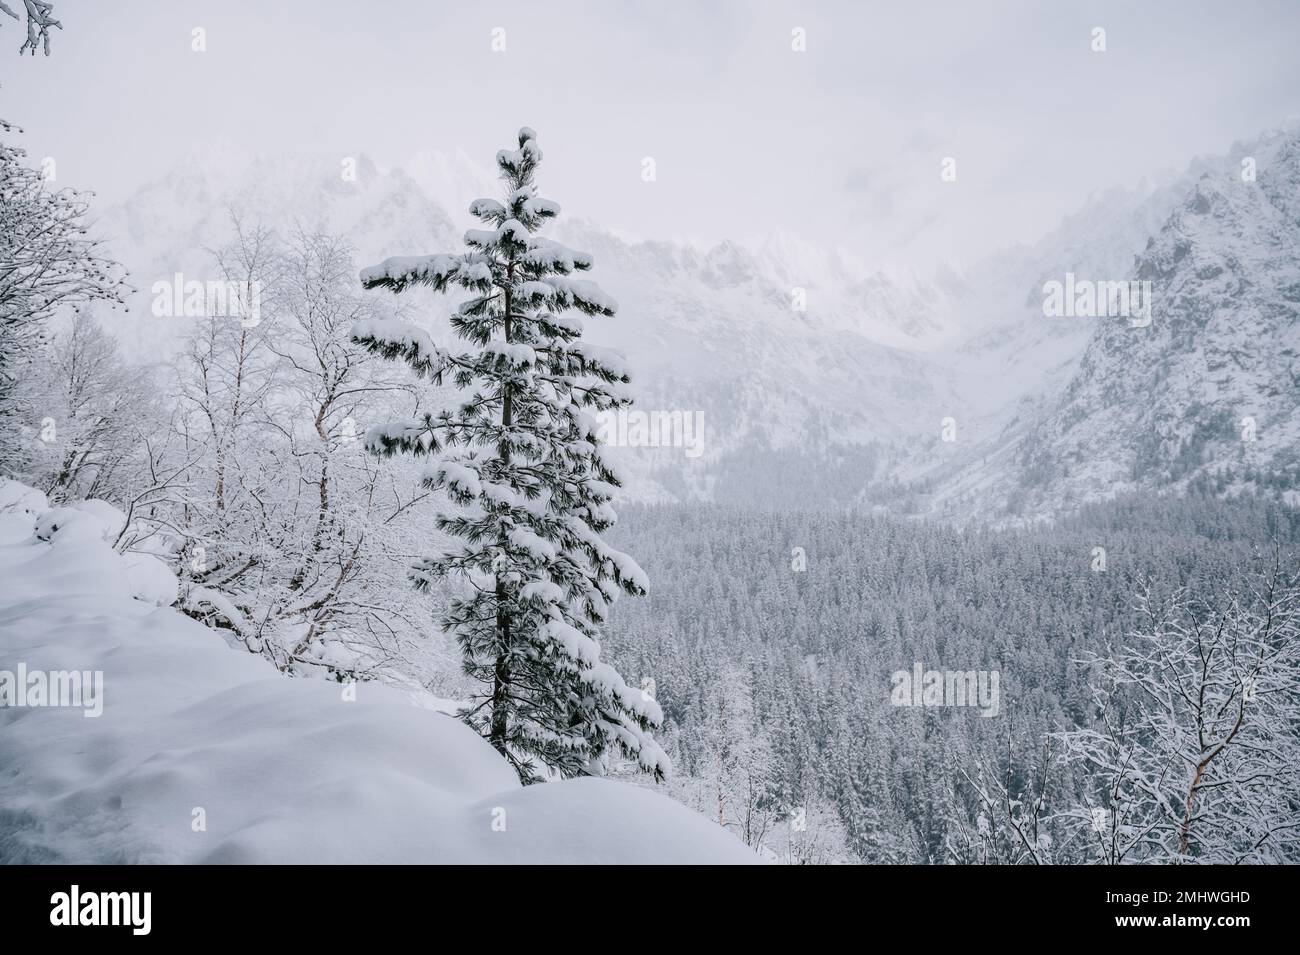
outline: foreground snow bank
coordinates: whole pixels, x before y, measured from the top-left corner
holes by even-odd
[[[453,718],[416,706],[399,690],[364,683],[350,693],[334,682],[284,679],[261,659],[230,650],[216,634],[160,602],[157,567],[140,598],[139,573],[80,518],[46,509],[43,500],[8,485],[0,490],[0,584],[0,682],[19,673],[102,672],[102,716],[86,716],[92,706],[0,706],[0,862],[439,863],[747,863],[759,860],[734,837],[663,795],[611,781],[586,779],[521,788],[507,765],[482,739]]]

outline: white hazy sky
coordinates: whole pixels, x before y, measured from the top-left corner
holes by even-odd
[[[735,2],[695,0],[476,2],[421,0],[54,0],[65,29],[54,35],[52,57],[17,58],[21,25],[0,16],[0,115],[26,128],[21,142],[33,157],[55,156],[61,181],[95,189],[106,203],[122,198],[193,150],[225,144],[266,153],[321,151],[398,163],[420,151],[462,149],[486,165],[522,123],[537,127],[546,157],[541,188],[572,212],[636,236],[712,241],[780,230],[847,248],[868,263],[926,266],[942,258],[968,262],[988,250],[1042,234],[1096,190],[1182,167],[1194,154],[1219,152],[1300,112],[1300,4],[1292,0],[1097,2]],[[940,181],[944,156],[957,158],[957,183]],[[1107,52],[1090,51],[1092,28],[1107,29]],[[658,181],[642,182],[641,159],[656,159]],[[190,50],[194,27],[206,29],[207,52]],[[791,51],[792,28],[806,30],[807,51]],[[505,28],[506,52],[491,51],[492,28]]]

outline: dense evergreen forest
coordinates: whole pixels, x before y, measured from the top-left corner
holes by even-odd
[[[652,689],[666,714],[662,740],[676,764],[675,794],[747,838],[792,861],[997,862],[1001,853],[976,787],[982,773],[999,777],[1013,794],[1039,793],[1048,811],[1080,797],[1080,771],[1044,753],[1047,734],[1088,725],[1094,714],[1086,654],[1124,643],[1137,625],[1137,596],[1146,583],[1157,600],[1184,588],[1201,595],[1223,595],[1245,574],[1281,554],[1291,567],[1300,530],[1300,511],[1258,499],[1130,498],[1087,507],[1051,526],[1014,529],[966,528],[859,512],[771,511],[707,505],[625,506],[615,542],[637,556],[653,584],[648,599],[619,604],[607,643],[621,672]],[[891,674],[919,663],[928,669],[998,671],[1001,705],[993,719],[974,708],[910,708],[890,705]]]

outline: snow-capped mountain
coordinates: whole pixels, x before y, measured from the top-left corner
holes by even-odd
[[[1005,407],[1006,424],[971,454],[980,458],[949,480],[941,494],[950,509],[1009,508],[1034,514],[1051,514],[1073,503],[1135,489],[1180,489],[1200,478],[1221,492],[1248,482],[1284,491],[1295,486],[1300,419],[1300,128],[1293,126],[1238,145],[1222,158],[1196,160],[1184,175],[1113,216],[1109,242],[1104,221],[1088,213],[1062,227],[1083,237],[1071,247],[1059,233],[1036,260],[1057,263],[1055,273],[1041,272],[1047,282],[1068,272],[1101,280],[1150,283],[1153,305],[1149,325],[1113,317],[1048,318],[1037,298],[1015,341],[1085,338],[1076,355],[1067,350],[1038,390]],[[1160,220],[1128,267],[1118,267],[1132,237],[1157,216]]]
[[[595,256],[592,278],[621,303],[617,318],[588,321],[588,337],[626,353],[631,363],[640,410],[698,415],[704,430],[702,454],[687,456],[683,447],[629,447],[619,450],[634,496],[652,498],[710,495],[712,468],[726,455],[744,447],[782,448],[824,443],[899,439],[918,428],[923,407],[952,401],[919,349],[943,336],[945,306],[960,280],[947,272],[948,289],[915,276],[892,278],[865,270],[843,253],[825,252],[793,235],[781,234],[701,248],[688,242],[631,240],[593,223],[560,217],[556,238]],[[355,248],[358,267],[390,256],[457,250],[464,229],[475,224],[466,211],[471,199],[499,191],[491,175],[463,155],[425,154],[400,167],[382,169],[367,158],[237,157],[195,156],[103,216],[100,226],[137,286],[127,317],[117,318],[116,334],[130,355],[152,362],[174,351],[186,326],[183,318],[157,318],[151,313],[151,285],[181,275],[202,280],[218,278],[211,251],[230,239],[236,216],[245,230],[260,225],[284,231],[299,227],[344,235]],[[438,329],[454,303],[425,296],[414,319]]]
[[[592,278],[621,303],[618,317],[588,321],[587,336],[628,355],[640,411],[697,416],[704,433],[697,448],[630,446],[617,450],[638,498],[729,497],[728,460],[743,460],[749,483],[775,480],[780,504],[797,500],[802,479],[777,475],[776,458],[796,449],[810,454],[808,469],[854,445],[876,449],[841,466],[845,500],[877,505],[881,481],[912,485],[912,505],[966,517],[1011,510],[1043,513],[1127,488],[1177,486],[1210,472],[1221,485],[1291,467],[1297,435],[1296,287],[1300,129],[1293,125],[1153,183],[1101,193],[1038,242],[1001,251],[962,271],[942,266],[933,275],[889,274],[785,232],[714,244],[631,239],[591,221],[560,218],[554,237],[595,257]],[[298,226],[346,235],[361,266],[390,256],[457,250],[472,198],[497,192],[492,174],[465,155],[423,154],[398,167],[382,168],[365,157],[265,157],[213,154],[193,157],[107,213],[99,223],[139,289],[116,331],[130,354],[151,362],[175,350],[185,319],[153,317],[149,287],[173,276],[215,278],[211,253],[232,234],[232,217],[284,231]],[[1137,329],[1118,319],[1044,315],[1044,286],[1069,274],[1091,281],[1150,281],[1156,304],[1151,325]],[[425,296],[414,319],[438,330],[452,303]],[[957,439],[944,442],[940,429],[951,420]],[[1245,158],[1254,161],[1255,179],[1241,177]]]

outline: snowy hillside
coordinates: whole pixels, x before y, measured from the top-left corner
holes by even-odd
[[[379,863],[752,863],[759,858],[730,834],[659,793],[607,780],[581,779],[522,788],[513,770],[487,743],[459,721],[429,708],[431,701],[371,683],[350,688],[322,680],[286,680],[258,657],[230,650],[216,634],[166,605],[176,594],[167,569],[145,557],[122,558],[103,540],[121,516],[95,501],[49,511],[42,495],[9,481],[0,486],[0,671],[26,674],[29,689],[39,675],[72,671],[102,673],[102,691],[84,706],[12,706],[0,709],[0,862],[136,863]]]
[[[1151,325],[1136,328],[1122,318],[1046,318],[1037,299],[1017,341],[1025,342],[1033,329],[1045,339],[1085,336],[1073,354],[1068,348],[1047,364],[1053,371],[1037,392],[1004,409],[1006,424],[966,458],[973,463],[942,488],[949,507],[1046,513],[1125,490],[1179,488],[1199,479],[1210,490],[1227,493],[1246,485],[1286,490],[1300,473],[1294,456],[1300,421],[1300,128],[1294,126],[1236,146],[1227,156],[1195,162],[1174,185],[1157,190],[1129,215],[1115,215],[1111,241],[1094,250],[1058,248],[1059,271],[1150,282],[1154,303]],[[1125,234],[1158,213],[1162,218],[1128,268],[1117,268]],[[1257,179],[1243,180],[1242,160],[1253,159]]]

